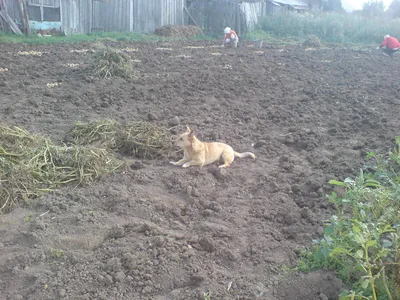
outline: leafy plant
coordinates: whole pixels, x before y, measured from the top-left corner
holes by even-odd
[[[302,269],[331,268],[338,270],[340,276],[353,288],[342,293],[340,299],[371,299],[375,300],[400,299],[400,275],[399,271],[400,257],[400,179],[396,171],[400,165],[400,139],[396,137],[396,148],[385,157],[371,152],[367,154],[368,163],[355,179],[347,178],[343,181],[331,180],[329,183],[343,190],[340,196],[335,192],[328,196],[328,200],[336,209],[336,215],[332,216],[325,228],[323,237],[316,242],[311,252],[307,252],[299,265]]]
[[[211,300],[211,291],[207,292],[205,292],[204,295],[204,300]]]
[[[291,37],[304,38],[308,35],[316,35],[321,41],[333,43],[351,43],[374,44],[379,43],[383,40],[383,36],[390,32],[394,36],[400,35],[400,21],[399,19],[364,16],[353,14],[334,12],[309,12],[300,14],[288,11],[286,11],[263,17],[260,21],[260,27],[269,34],[280,37]]]
[[[50,250],[51,258],[52,256],[55,260],[56,259],[60,258],[64,256],[64,251],[61,249],[55,249],[51,248]]]

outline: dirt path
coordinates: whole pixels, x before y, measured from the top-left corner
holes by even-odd
[[[211,42],[138,43],[109,43],[116,47],[129,49],[138,76],[131,83],[122,79],[100,80],[85,74],[84,68],[90,61],[91,44],[68,44],[43,46],[1,45],[0,66],[9,70],[0,73],[0,117],[5,124],[22,126],[34,132],[46,134],[59,141],[74,122],[105,118],[111,118],[121,122],[140,119],[148,120],[180,132],[188,123],[202,140],[223,140],[239,151],[254,151],[258,159],[237,159],[229,169],[221,172],[214,166],[184,169],[169,165],[167,161],[144,161],[121,173],[105,177],[99,182],[83,188],[63,189],[0,217],[0,299],[134,299],[173,300],[204,299],[204,292],[211,291],[211,300],[239,299],[296,300],[324,299],[321,293],[333,298],[341,285],[329,272],[301,275],[279,282],[282,265],[293,266],[301,249],[322,233],[321,221],[330,212],[324,195],[330,192],[327,181],[332,178],[342,179],[359,171],[366,150],[383,151],[390,147],[399,129],[399,56],[392,61],[386,57],[347,50],[329,49],[310,51],[295,47],[256,50],[243,45],[235,51],[213,47]],[[25,55],[17,51],[40,51],[42,55]],[[46,85],[54,81],[61,84],[52,88]],[[388,70],[395,72],[391,77]]]

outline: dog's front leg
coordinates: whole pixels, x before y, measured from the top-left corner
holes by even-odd
[[[187,162],[187,160],[184,156],[184,158],[180,160],[177,162],[175,162],[171,161],[170,163],[176,166],[180,166]]]
[[[187,162],[181,166],[184,168],[188,168],[186,167],[194,166],[198,165],[202,167],[204,163],[205,162],[201,162],[192,160],[188,162]]]

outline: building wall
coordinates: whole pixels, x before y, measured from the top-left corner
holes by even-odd
[[[122,32],[133,31],[141,33],[151,33],[157,28],[164,25],[171,25],[184,24],[185,16],[183,7],[186,0],[61,0],[44,0],[43,4],[51,6],[59,7],[61,18],[62,28],[66,34],[81,34],[99,31],[111,31]],[[6,0],[7,5],[10,16],[14,19],[21,19],[16,0]],[[39,4],[41,0],[29,0],[29,2]]]
[[[72,34],[77,34],[90,33],[92,26],[92,1],[82,0],[63,0],[61,4],[61,10],[60,8],[61,16],[62,28],[65,33],[69,35]]]
[[[242,35],[249,31],[253,30],[257,24],[260,18],[272,12],[270,6],[270,2],[266,0],[216,0],[212,1],[206,0],[191,0],[189,7],[190,14],[194,18],[196,23],[203,28],[205,33],[219,35],[223,34],[223,29],[228,26],[235,30],[240,35]]]
[[[179,25],[184,24],[184,0],[134,0],[133,9],[133,25],[134,31],[143,33],[147,33],[154,32],[155,29],[161,26],[168,25]]]

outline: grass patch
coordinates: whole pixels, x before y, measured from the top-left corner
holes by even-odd
[[[60,36],[40,37],[36,35],[24,36],[4,33],[0,34],[0,43],[15,43],[38,44],[68,43],[90,42],[94,42],[103,40],[126,41],[134,41],[138,42],[145,41],[156,41],[161,39],[155,35],[149,34],[130,33],[112,32],[103,32],[105,33],[81,34],[66,36]]]
[[[400,19],[389,19],[374,17],[368,18],[352,14],[320,12],[314,13],[304,13],[282,12],[263,18],[260,22],[259,26],[262,30],[275,37],[294,37],[303,39],[310,35],[315,35],[324,42],[335,43],[357,43],[372,44],[381,43],[384,35],[389,34],[393,36],[400,36]]]
[[[11,208],[16,201],[27,201],[40,195],[63,185],[70,184],[77,185],[95,180],[105,174],[113,172],[124,164],[117,159],[110,150],[89,146],[73,145],[67,146],[54,145],[49,138],[44,136],[31,134],[27,131],[18,127],[9,127],[1,124],[0,129],[0,212],[7,208]]]
[[[104,40],[121,41],[141,42],[162,41],[187,40],[212,40],[213,38],[208,36],[202,35],[195,36],[189,39],[181,38],[173,38],[161,37],[154,34],[143,34],[132,32],[102,32],[104,33],[80,34],[65,36],[60,36],[40,37],[36,35],[25,36],[5,33],[0,33],[0,43],[14,43],[37,44],[71,43],[92,42],[96,42]]]
[[[86,123],[77,122],[67,134],[66,141],[79,145],[95,145],[98,147],[102,147],[116,151],[124,155],[132,155],[138,158],[157,158],[167,156],[173,151],[174,147],[171,135],[167,129],[148,122],[133,122],[126,124],[121,124],[112,120],[103,120]]]
[[[291,45],[297,45],[302,43],[305,39],[304,37],[283,36],[279,36],[275,35],[270,32],[267,32],[261,29],[257,29],[257,30],[247,33],[243,38],[244,40],[251,41],[262,39],[265,42],[269,44]]]
[[[299,269],[306,271],[324,268],[336,269],[343,280],[351,286],[351,290],[344,291],[339,299],[362,299],[385,300],[400,299],[400,213],[400,138],[396,137],[396,148],[386,156],[368,153],[367,158],[368,162],[355,179],[348,178],[343,181],[331,180],[330,184],[335,185],[338,189],[328,197],[329,202],[336,208],[336,212],[327,223],[323,237],[317,241],[311,251],[305,252],[299,265]]]

